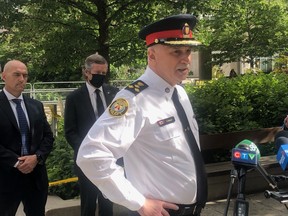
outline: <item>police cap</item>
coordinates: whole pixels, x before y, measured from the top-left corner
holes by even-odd
[[[194,40],[193,36],[192,31],[196,24],[196,19],[193,15],[187,14],[181,14],[177,15],[170,16],[155,22],[142,28],[139,33],[139,37],[144,40],[145,40],[148,47],[157,44],[175,45],[179,46],[183,45],[188,46],[196,46],[202,44],[198,41]]]

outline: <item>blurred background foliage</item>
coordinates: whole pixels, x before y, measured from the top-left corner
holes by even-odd
[[[212,134],[239,131],[251,130],[260,128],[275,127],[281,126],[285,117],[288,113],[288,94],[288,77],[286,73],[273,73],[266,74],[262,72],[258,73],[250,73],[232,78],[222,77],[208,81],[201,81],[196,85],[185,84],[185,87],[193,107],[199,127],[200,134]]]
[[[207,0],[196,0],[192,1],[180,0],[124,0],[120,1],[110,0],[93,1],[89,0],[0,0],[0,62],[2,66],[10,59],[19,59],[28,64],[30,72],[30,82],[40,81],[44,82],[51,81],[73,81],[81,79],[81,67],[85,58],[92,53],[98,52],[108,60],[110,67],[109,79],[118,76],[119,68],[126,68],[130,76],[129,79],[133,79],[134,75],[131,71],[144,70],[146,63],[146,49],[143,41],[138,38],[138,31],[144,26],[158,19],[169,15],[183,13],[193,14],[198,18],[198,23],[194,31],[194,37],[202,42],[207,52],[218,51],[212,53],[211,58],[206,64],[220,65],[226,62],[236,61],[243,59],[253,67],[255,57],[264,57],[287,52],[288,42],[288,5],[287,0]]]

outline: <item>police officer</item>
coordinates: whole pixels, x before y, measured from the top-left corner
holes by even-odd
[[[199,215],[207,200],[207,181],[200,151],[198,127],[189,99],[185,91],[179,84],[187,78],[191,65],[191,57],[192,47],[199,44],[193,39],[192,30],[196,23],[195,17],[187,14],[181,14],[168,17],[144,27],[139,33],[139,37],[146,41],[148,64],[145,73],[134,82],[118,93],[109,107],[92,127],[84,139],[78,152],[77,163],[85,174],[102,192],[111,201],[124,206],[131,210],[130,215],[153,216]],[[116,164],[116,160],[124,156],[125,176],[123,169]],[[179,113],[179,105],[183,110]],[[187,121],[185,126],[183,118]]]

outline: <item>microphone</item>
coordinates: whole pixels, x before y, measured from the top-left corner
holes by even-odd
[[[246,139],[236,145],[232,150],[232,156],[231,160],[234,165],[236,172],[237,170],[238,184],[238,193],[237,198],[235,201],[234,209],[234,213],[233,215],[237,216],[244,215],[248,215],[249,209],[249,204],[245,199],[245,191],[246,177],[247,167],[256,167],[260,158],[260,153],[256,145],[252,142]],[[228,211],[227,207],[225,211]],[[227,196],[230,197],[230,195]],[[230,187],[231,189],[231,184]]]
[[[268,174],[266,170],[262,167],[259,161],[260,157],[261,157],[260,152],[256,144],[249,140],[245,139],[235,146],[235,147],[232,151],[232,160],[233,164],[238,165],[251,167],[255,167],[257,170],[264,178],[273,189],[277,188],[277,184],[270,174]],[[287,140],[288,142],[288,137]],[[288,160],[288,155],[287,158]]]
[[[279,136],[276,140],[275,142],[276,150],[278,150],[276,158],[283,171],[287,168],[288,162],[288,138],[283,136]]]
[[[273,189],[278,189],[277,185],[275,181],[266,171],[259,162],[260,156],[260,152],[258,148],[252,141],[246,139],[238,143],[232,151],[232,156],[231,160],[234,165],[235,169],[233,170],[236,175],[237,173],[238,181],[238,193],[236,201],[235,199],[234,212],[233,216],[241,216],[248,215],[249,209],[249,203],[245,199],[245,191],[246,177],[247,167],[256,168],[268,183]],[[234,183],[234,179],[231,179],[229,191],[227,201],[227,206],[225,210],[225,216],[227,215],[229,204],[230,195],[233,183]],[[235,176],[231,176],[231,178]]]
[[[252,166],[253,167],[257,166],[258,162],[260,158],[260,152],[256,145],[252,142],[249,140],[245,139],[236,145],[235,148],[232,149],[232,157],[231,159],[233,164],[236,165]]]

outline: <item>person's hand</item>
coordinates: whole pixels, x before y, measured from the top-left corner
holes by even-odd
[[[146,199],[144,206],[141,207],[138,211],[138,213],[142,216],[170,216],[167,210],[170,209],[177,210],[180,208],[175,204],[166,202],[158,200],[148,199]]]
[[[37,160],[37,156],[35,155],[26,155],[28,156],[23,156],[18,158],[19,162],[18,166],[16,168],[21,172],[24,174],[27,174],[33,171],[33,170],[36,166],[38,162]]]

